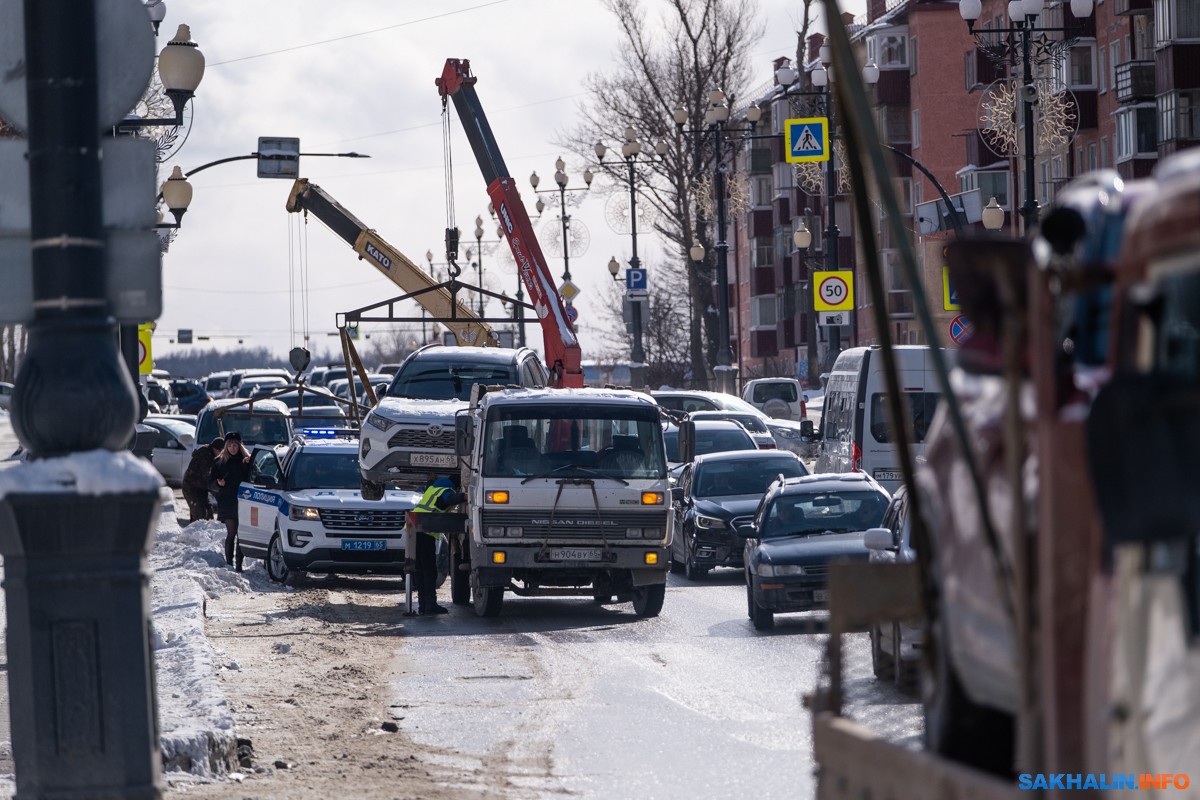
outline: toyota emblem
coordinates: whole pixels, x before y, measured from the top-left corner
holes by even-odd
[[[441,424],[434,424],[428,425],[427,432],[430,437],[436,438],[441,436],[443,432],[443,428]]]

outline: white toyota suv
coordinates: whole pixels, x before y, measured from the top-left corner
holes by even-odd
[[[365,418],[361,430],[360,460],[362,496],[366,499],[380,499],[387,484],[417,490],[425,488],[430,475],[448,475],[459,470],[455,449],[455,415],[467,408],[472,386],[478,383],[537,388],[546,386],[548,376],[536,353],[528,348],[495,348],[431,345],[415,351],[401,364],[385,394]]]

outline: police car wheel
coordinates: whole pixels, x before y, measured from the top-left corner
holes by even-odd
[[[271,541],[268,548],[268,553],[265,566],[269,579],[278,583],[286,583],[290,572],[284,561],[280,534],[276,532]]]

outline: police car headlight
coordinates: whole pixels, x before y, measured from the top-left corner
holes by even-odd
[[[388,419],[378,414],[369,414],[366,419],[366,423],[374,427],[382,432],[386,432],[392,427],[398,424],[396,421]]]
[[[310,521],[319,521],[320,518],[319,509],[314,507],[300,506],[292,505],[289,511],[289,518],[293,520]]]

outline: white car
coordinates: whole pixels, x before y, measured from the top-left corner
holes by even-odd
[[[690,413],[697,411],[717,410],[751,414],[760,418],[764,421],[775,440],[777,447],[795,453],[803,458],[809,458],[813,455],[815,436],[805,433],[804,423],[771,418],[755,407],[738,397],[724,393],[698,390],[657,390],[650,393],[663,408]]]
[[[924,627],[906,622],[896,622],[872,625],[870,631],[873,672],[878,679],[896,683],[905,688],[913,686],[918,678]],[[906,486],[901,485],[894,495],[879,527],[867,530],[864,535],[864,543],[869,552],[869,562],[886,564],[911,563],[917,559],[911,540],[911,525]]]
[[[328,438],[297,434],[282,457],[269,445],[253,450],[251,473],[239,488],[239,521],[238,544],[245,556],[264,560],[269,579],[283,584],[294,573],[402,574],[405,561],[404,536],[405,515],[420,499],[419,493],[388,489],[380,501],[365,501],[359,491],[358,438],[352,435],[337,435]]]
[[[196,431],[195,423],[170,416],[148,415],[137,428],[132,450],[137,455],[150,460],[169,486],[179,486],[192,456]]]
[[[769,378],[754,379],[747,382],[743,390],[742,399],[772,418],[799,421],[807,417],[807,397],[796,378],[773,377]]]

